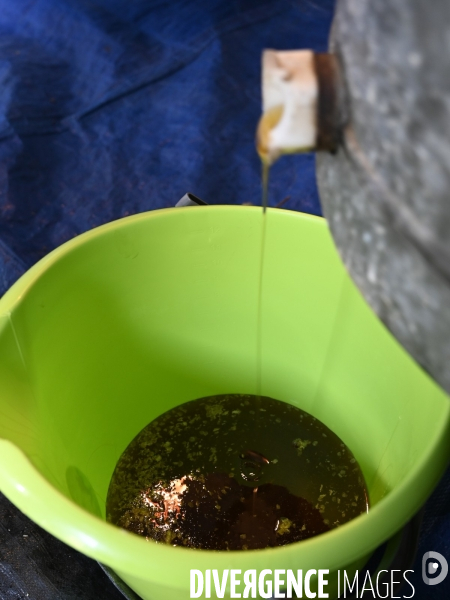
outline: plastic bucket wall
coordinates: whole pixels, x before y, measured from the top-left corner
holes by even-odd
[[[373,505],[370,514],[311,540],[275,549],[246,552],[204,552],[158,545],[122,531],[104,522],[106,491],[117,460],[132,438],[153,418],[176,405],[202,396],[231,392],[256,393],[256,313],[261,242],[262,211],[249,207],[201,207],[157,211],[117,221],[82,235],[59,248],[31,269],[0,301],[0,447],[0,489],[27,515],[65,542],[114,568],[143,597],[189,598],[189,569],[338,569],[360,560],[400,528],[424,502],[447,464],[450,448],[448,397],[414,363],[374,316],[345,272],[323,219],[285,211],[268,212],[263,304],[262,393],[295,404],[318,417],[348,444],[363,468]]]

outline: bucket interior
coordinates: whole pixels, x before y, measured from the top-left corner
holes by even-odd
[[[0,318],[0,435],[21,447],[40,472],[61,492],[92,513],[104,518],[106,496],[112,472],[126,446],[144,426],[163,412],[183,402],[210,395],[226,393],[256,393],[256,329],[262,217],[259,209],[240,207],[199,207],[163,211],[124,220],[118,225],[106,227],[53,256],[15,300],[13,310]],[[262,305],[262,393],[293,404],[313,414],[343,439],[358,459],[367,481],[372,507],[399,485],[415,464],[424,459],[448,416],[448,399],[400,347],[368,307],[342,267],[324,220],[284,211],[268,211]]]

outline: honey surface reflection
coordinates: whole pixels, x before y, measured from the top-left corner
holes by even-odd
[[[189,547],[220,550],[251,549],[279,546],[318,535],[338,526],[367,511],[368,505],[366,488],[360,468],[351,452],[337,436],[317,419],[293,406],[264,396],[230,394],[195,400],[177,407],[160,416],[141,431],[124,452],[117,465],[110,484],[107,502],[107,517],[112,523],[158,542]]]

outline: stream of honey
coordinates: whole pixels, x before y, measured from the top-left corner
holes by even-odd
[[[300,541],[338,527],[368,510],[368,496],[363,474],[350,449],[325,424],[295,406],[262,395],[263,306],[269,171],[272,160],[267,149],[270,131],[280,119],[282,111],[277,107],[263,115],[258,128],[257,147],[262,162],[262,189],[261,240],[258,282],[256,352],[256,395],[232,393],[197,399],[173,408],[148,424],[132,441],[119,459],[110,483],[107,500],[107,519],[118,526],[159,542],[179,546],[217,550],[247,550],[278,546]]]

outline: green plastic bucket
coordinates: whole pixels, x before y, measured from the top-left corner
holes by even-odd
[[[326,224],[322,219],[288,211],[272,210],[268,212],[263,300],[262,394],[295,404],[320,419],[346,442],[361,465],[370,491],[371,511],[336,530],[297,544],[259,551],[213,552],[158,545],[104,522],[106,493],[115,464],[126,446],[147,423],[171,407],[199,397],[228,392],[255,393],[257,304],[262,218],[260,208],[219,206],[162,210],[123,219],[95,229],[59,247],[26,273],[0,301],[0,489],[10,500],[37,523],[68,544],[114,569],[142,598],[189,599],[190,569],[294,569],[331,569],[330,580],[337,569],[357,568],[380,543],[391,537],[415,513],[432,490],[448,462],[450,447],[448,397],[410,358],[372,313],[347,275],[335,249]]]

